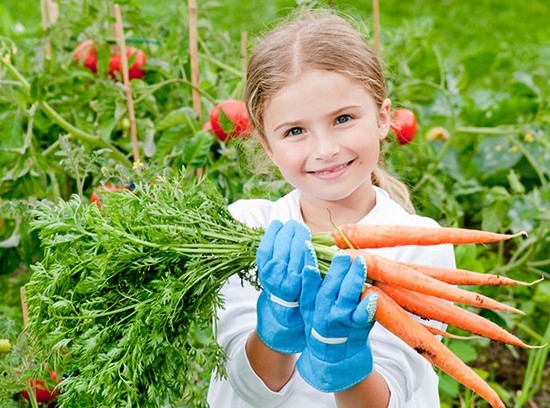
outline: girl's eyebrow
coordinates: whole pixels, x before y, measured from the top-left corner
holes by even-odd
[[[349,110],[362,108],[362,106],[360,105],[348,105],[350,106],[345,106],[337,109],[326,114],[325,116],[330,118],[338,115]],[[299,126],[299,125],[301,121],[299,120],[294,120],[296,121],[285,122],[277,126],[273,129],[273,133],[281,129],[282,128],[290,128],[294,127]]]
[[[279,130],[283,128],[290,128],[298,126],[299,122],[300,121],[293,121],[291,122],[286,122],[281,124],[277,126],[273,129],[273,132],[277,132]]]
[[[336,116],[347,111],[357,109],[359,109],[363,107],[360,105],[350,105],[338,109],[326,115],[329,117]]]

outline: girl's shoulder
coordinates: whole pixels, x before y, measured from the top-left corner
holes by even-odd
[[[386,191],[378,187],[374,187],[376,194],[376,204],[372,211],[362,220],[362,222],[372,224],[396,224],[418,226],[436,227],[440,225],[434,219],[424,216],[416,214],[411,214],[404,209],[401,205],[391,198]]]
[[[238,220],[243,222],[251,227],[266,227],[273,220],[277,219],[284,222],[292,219],[301,220],[299,201],[299,194],[298,190],[294,190],[284,196],[274,201],[263,199],[241,199],[234,202],[228,206],[229,212]]]

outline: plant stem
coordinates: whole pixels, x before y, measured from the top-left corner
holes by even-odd
[[[514,125],[502,125],[504,126],[486,127],[477,127],[471,126],[457,127],[455,130],[462,133],[487,134],[492,135],[517,134],[530,129],[526,126]]]
[[[63,118],[54,108],[45,101],[37,101],[38,104],[42,111],[55,123],[77,139],[94,147],[107,149],[113,159],[122,164],[129,167],[132,165],[126,156],[116,148],[108,142],[104,140],[99,136],[92,135],[76,127]],[[8,70],[19,82],[27,92],[30,92],[31,87],[29,83],[19,71],[9,62],[4,60],[1,63],[5,65]]]
[[[532,399],[532,397],[538,390],[542,382],[542,375],[548,359],[549,347],[544,347],[539,349],[529,351],[529,358],[523,384],[515,403],[515,408],[521,408]],[[550,319],[549,321],[542,341],[547,344],[550,342]]]

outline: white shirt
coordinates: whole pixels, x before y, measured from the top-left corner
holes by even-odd
[[[224,380],[213,375],[208,394],[208,401],[211,408],[270,408],[274,407],[297,408],[309,408],[336,407],[333,394],[320,392],[310,386],[302,379],[297,371],[283,389],[278,392],[271,391],[253,371],[245,353],[245,343],[250,333],[256,327],[256,304],[259,292],[235,275],[224,286],[221,292],[224,298],[224,309],[218,311],[217,331],[216,335],[218,343],[225,349],[228,359],[226,363],[228,378]],[[419,354],[379,324],[375,324],[369,336],[375,368],[386,380],[391,391],[390,408],[439,408],[438,378],[430,364]],[[295,190],[275,202],[262,199],[239,200],[229,206],[231,214],[251,227],[265,227],[276,218],[284,222],[293,219],[302,221],[299,202],[300,192]],[[376,254],[394,260],[453,268],[456,264],[451,244],[427,247],[412,246],[371,250]],[[401,206],[391,199],[385,191],[376,187],[376,205],[360,223],[377,224],[395,224],[438,227],[433,219],[407,213]],[[436,322],[430,322],[442,330],[446,327]]]

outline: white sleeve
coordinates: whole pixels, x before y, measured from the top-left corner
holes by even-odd
[[[217,341],[225,350],[227,357],[226,368],[229,381],[233,390],[240,399],[254,406],[271,408],[284,406],[285,401],[291,396],[295,382],[295,376],[277,393],[269,389],[251,367],[245,349],[245,345],[249,335],[256,328],[256,304],[259,292],[247,282],[242,282],[238,276],[232,276],[222,290],[226,307],[218,312],[217,333]]]

